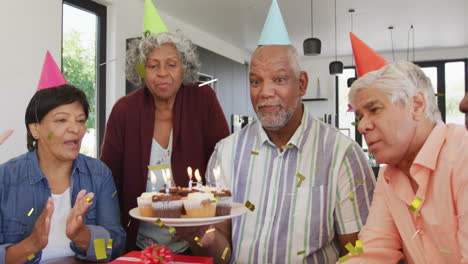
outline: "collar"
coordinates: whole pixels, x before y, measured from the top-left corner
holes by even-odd
[[[32,151],[28,152],[26,155],[28,170],[28,180],[30,184],[35,184],[35,183],[40,181],[45,178],[46,178],[43,172],[40,167],[37,155],[37,148]],[[85,165],[80,153],[77,158],[74,160],[72,168],[72,174],[73,176],[75,171],[84,172],[84,167]]]
[[[419,165],[427,168],[431,170],[435,170],[440,151],[445,141],[447,134],[447,127],[442,121],[438,121],[436,125],[433,129],[420,150],[417,155],[410,169],[410,173],[414,169],[415,165]]]
[[[309,113],[307,107],[305,107],[302,103],[301,106],[303,109],[303,113],[301,121],[301,123],[294,133],[293,135],[285,146],[291,146],[292,148],[296,148],[300,151],[301,151],[304,144],[303,144],[305,139],[304,136],[306,130],[309,126],[311,121],[309,119]],[[260,121],[257,120],[257,126],[259,138],[259,143],[262,145],[266,143],[276,147],[276,146],[269,138]]]

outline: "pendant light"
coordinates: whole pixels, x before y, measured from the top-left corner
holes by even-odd
[[[321,40],[313,37],[313,0],[311,0],[311,38],[304,39],[303,46],[304,55],[307,56],[312,56],[319,55],[321,52]]]
[[[350,15],[351,27],[351,32],[353,32],[353,14],[355,11],[355,9],[350,8],[348,11]],[[347,79],[347,86],[350,87],[351,87],[352,83],[358,79],[356,77],[352,77]],[[352,51],[352,67],[354,67],[354,54]],[[355,76],[357,76],[356,70],[355,72]]]
[[[336,19],[337,21],[336,8],[336,0],[334,2],[335,6],[334,10],[335,16],[335,61],[331,62],[329,65],[329,71],[331,75],[343,74],[343,64],[342,62],[337,60],[337,24]]]
[[[406,58],[407,61],[410,61],[409,57],[410,43],[410,33],[412,33],[412,60],[411,60],[414,64],[415,59],[414,52],[414,29],[413,25],[411,25],[408,31],[407,55]]]
[[[394,49],[393,36],[392,32],[394,28],[393,26],[389,26],[388,28],[390,32],[391,45],[392,51],[393,62],[395,62],[395,54]]]

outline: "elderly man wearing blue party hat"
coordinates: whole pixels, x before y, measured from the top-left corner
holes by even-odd
[[[202,232],[206,226],[194,233],[203,247],[198,250],[214,257],[216,263],[230,262],[237,263],[333,263],[346,252],[345,245],[354,244],[358,233],[366,220],[375,183],[374,177],[362,150],[356,143],[333,128],[312,117],[300,98],[306,93],[308,81],[307,73],[302,71],[296,49],[292,46],[276,0],[273,0],[258,46],[251,58],[249,77],[252,105],[257,115],[257,120],[218,143],[208,165],[207,181],[214,181],[213,169],[219,166],[222,175],[231,189],[234,202],[246,204],[250,210],[247,214],[216,226],[216,232]]]

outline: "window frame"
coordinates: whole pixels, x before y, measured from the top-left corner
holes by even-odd
[[[99,158],[105,130],[106,118],[106,70],[107,64],[104,63],[107,61],[107,7],[90,0],[62,0],[62,29],[63,27],[63,5],[67,4],[76,8],[95,14],[97,19],[96,40],[97,45],[96,48],[96,108],[96,119],[97,137],[96,148],[97,146],[96,155]],[[63,29],[62,31],[62,44],[63,42]],[[63,56],[61,65],[63,66]],[[63,54],[63,45],[61,53]]]

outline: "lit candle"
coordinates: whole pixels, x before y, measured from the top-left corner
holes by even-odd
[[[166,184],[166,195],[169,195],[170,193],[171,181],[170,176],[171,178],[170,173],[170,169],[163,169],[162,171],[164,180]]]
[[[152,186],[152,192],[156,192],[156,185],[157,179],[155,174],[153,170],[150,170],[150,178]]]
[[[220,185],[219,181],[220,175],[220,168],[218,165],[217,167],[213,169],[213,172],[215,180],[216,188],[216,192],[219,193],[220,191]]]
[[[202,193],[202,179],[201,177],[198,169],[196,169],[195,172],[195,176],[197,180],[197,187],[200,193],[201,191]]]
[[[190,191],[192,191],[192,187],[193,183],[192,179],[193,177],[192,169],[189,165],[189,167],[187,167],[187,171],[189,178],[189,182],[188,187]]]

